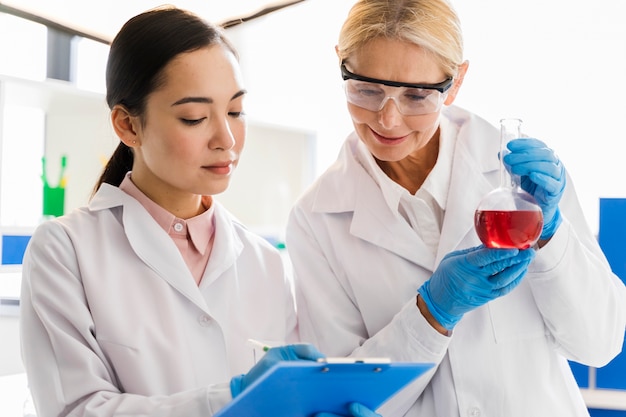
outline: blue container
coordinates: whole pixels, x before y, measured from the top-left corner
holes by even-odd
[[[2,235],[2,265],[21,265],[26,248],[31,237],[30,235]]]
[[[589,409],[590,416],[593,417],[626,417],[626,411],[614,410]]]
[[[600,198],[600,218],[598,239],[601,247],[609,262],[614,273],[619,276],[622,281],[626,283],[626,198]],[[626,389],[626,353],[623,348],[621,354],[604,367],[597,369],[597,387],[611,389]],[[626,412],[622,412],[625,417]]]
[[[589,366],[578,363],[573,361],[569,361],[569,364],[577,383],[580,388],[589,388]]]

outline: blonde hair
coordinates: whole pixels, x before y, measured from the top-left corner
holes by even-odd
[[[463,42],[459,19],[451,4],[446,0],[359,0],[351,9],[341,29],[337,49],[340,60],[345,60],[372,39],[381,37],[413,43],[432,53],[446,75],[453,77],[457,75],[459,66],[463,61]]]

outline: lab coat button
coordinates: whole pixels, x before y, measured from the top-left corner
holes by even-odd
[[[209,315],[203,314],[198,317],[199,324],[204,327],[206,327],[210,325],[211,319]]]
[[[480,417],[481,413],[481,410],[477,407],[473,407],[468,410],[468,417]]]

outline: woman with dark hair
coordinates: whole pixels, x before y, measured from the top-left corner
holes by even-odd
[[[107,95],[113,129],[121,141],[100,177],[89,205],[37,227],[24,258],[21,303],[21,335],[23,358],[38,416],[211,416],[278,360],[314,360],[322,356],[312,345],[288,345],[270,350],[256,365],[247,340],[251,338],[282,344],[297,341],[297,328],[292,295],[280,255],[273,247],[238,223],[212,196],[225,191],[242,152],[246,131],[243,103],[245,93],[235,51],[219,30],[194,15],[176,8],[158,8],[129,19],[112,43],[107,68]]]

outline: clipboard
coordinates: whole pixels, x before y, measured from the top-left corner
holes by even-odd
[[[358,402],[375,410],[396,393],[435,365],[430,363],[330,363],[307,361],[280,361],[216,414],[215,417],[310,417],[319,412],[329,412],[349,416],[348,406],[351,402]]]

